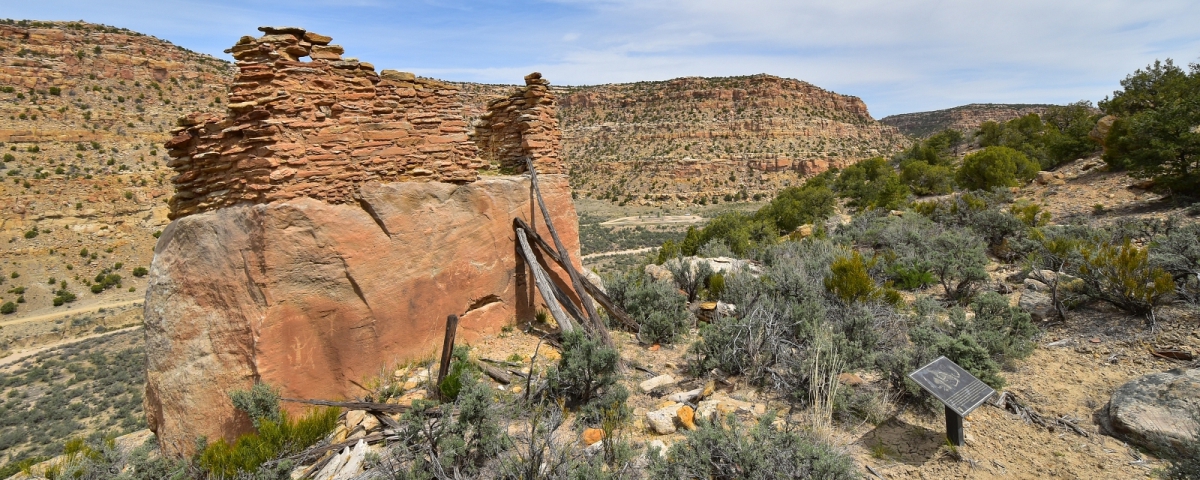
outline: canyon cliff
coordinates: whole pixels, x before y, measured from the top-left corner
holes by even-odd
[[[561,88],[560,122],[563,130],[564,159],[572,176],[572,185],[579,195],[625,202],[653,203],[770,196],[780,189],[832,167],[843,167],[862,159],[892,154],[909,143],[895,128],[875,122],[861,98],[834,93],[802,81],[762,74],[743,77],[709,78],[688,77],[668,81]]]

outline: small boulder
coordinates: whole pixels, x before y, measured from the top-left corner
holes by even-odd
[[[1054,180],[1054,176],[1052,172],[1045,171],[1041,171],[1037,173],[1035,180],[1038,184],[1045,185],[1049,184]]]
[[[364,417],[359,425],[365,432],[369,433],[373,432],[378,429],[381,423],[377,417],[373,414],[369,414]]]
[[[1051,298],[1048,295],[1035,291],[1028,290],[1021,293],[1021,297],[1018,303],[1019,308],[1028,312],[1033,320],[1038,321],[1044,321],[1054,317],[1055,311]]]
[[[346,413],[345,420],[345,426],[349,429],[353,429],[362,423],[365,418],[366,418],[367,414],[364,410],[351,410]]]
[[[594,428],[589,428],[584,430],[582,434],[582,439],[585,445],[592,445],[601,441],[604,439],[604,431],[600,429]]]
[[[664,374],[644,381],[639,384],[639,387],[643,393],[648,393],[660,387],[673,385],[677,382],[670,374]]]
[[[1161,373],[1146,375],[1127,382],[1115,391],[1108,404],[1108,418],[1114,431],[1134,443],[1156,452],[1167,452],[1177,449],[1182,442],[1192,439],[1198,427],[1192,414],[1200,409],[1200,367],[1187,370],[1176,369]]]
[[[661,409],[649,412],[645,415],[651,431],[660,435],[665,435],[674,433],[677,431],[675,422],[678,414],[679,406],[673,405]]]
[[[659,265],[652,264],[648,264],[644,269],[645,274],[657,281],[673,282],[674,280],[673,274],[666,268]]]

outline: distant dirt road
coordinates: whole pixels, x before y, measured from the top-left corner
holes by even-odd
[[[675,216],[645,216],[623,217],[603,222],[599,225],[608,226],[656,225],[671,224],[693,224],[705,222],[706,218],[696,215],[679,215]]]
[[[105,332],[92,334],[86,336],[68,339],[53,343],[39,346],[32,348],[16,352],[0,359],[0,369],[30,356],[52,349],[95,338],[142,328],[140,325],[135,326],[111,330]]]
[[[643,248],[633,249],[594,253],[582,256],[581,259],[585,260],[602,257],[620,255],[645,253],[654,250],[659,247],[645,247]]]
[[[100,309],[113,308],[131,305],[137,303],[144,302],[143,298],[134,299],[93,305],[76,309],[72,309],[33,316],[4,321],[0,321],[0,326],[5,326],[45,320],[52,320],[57,318],[80,313],[87,313],[94,312]]]

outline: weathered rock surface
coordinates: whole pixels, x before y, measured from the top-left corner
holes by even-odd
[[[1034,321],[1043,321],[1052,318],[1055,312],[1052,300],[1049,295],[1033,290],[1027,290],[1022,292],[1018,304],[1019,308],[1029,313]]]
[[[1193,436],[1198,427],[1192,415],[1200,409],[1200,369],[1193,368],[1188,370],[1180,369],[1139,377],[1119,387],[1111,397],[1108,408],[1108,414],[1112,429],[1137,444],[1154,451],[1168,451],[1177,447],[1179,443]]]
[[[1039,104],[970,104],[949,109],[893,115],[879,119],[880,123],[896,127],[904,134],[919,137],[925,137],[949,128],[968,133],[972,132],[986,121],[1003,122],[1033,113],[1040,115],[1053,105]]]
[[[446,314],[460,314],[460,340],[497,330],[520,315],[532,316],[535,293],[515,252],[512,219],[519,216],[542,230],[543,220],[532,221],[528,177],[487,177],[465,185],[434,182],[370,183],[360,186],[358,204],[330,204],[311,198],[225,208],[186,216],[167,226],[157,244],[145,304],[148,381],[146,407],[149,423],[168,453],[189,453],[197,436],[232,439],[250,428],[249,418],[233,409],[226,392],[262,381],[281,388],[284,397],[342,399],[360,392],[351,382],[375,374],[382,365],[429,356],[441,345]],[[540,185],[564,244],[578,257],[577,221],[565,175],[542,175]]]
[[[639,387],[643,393],[648,393],[658,388],[673,385],[677,382],[670,374],[664,374],[644,381],[639,384]]]
[[[767,195],[833,167],[843,168],[861,159],[891,154],[909,143],[896,129],[873,120],[861,98],[831,92],[803,81],[763,74],[754,76],[705,78],[691,77],[662,81],[559,88],[558,92],[563,136],[563,157],[580,195],[645,204],[709,201],[729,201],[735,196]]]

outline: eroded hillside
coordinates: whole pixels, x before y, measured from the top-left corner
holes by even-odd
[[[720,202],[768,196],[808,175],[873,156],[889,155],[908,143],[898,130],[873,120],[861,98],[834,93],[802,81],[765,75],[711,78],[688,77],[665,81],[564,88],[560,93],[560,120],[563,130],[564,157],[571,171],[573,187],[580,196],[643,204]]]
[[[32,317],[52,316],[99,305],[127,303],[142,297],[141,267],[149,267],[157,231],[165,227],[171,175],[162,146],[182,112],[224,110],[224,92],[231,75],[229,62],[188,51],[171,43],[124,29],[79,22],[6,22],[0,23],[0,148],[3,161],[0,177],[0,237],[7,245],[0,254],[0,304],[12,302],[16,310],[0,317],[0,353],[34,342],[46,333],[25,328]]]
[[[896,128],[905,135],[917,137],[925,137],[946,129],[952,129],[967,133],[975,132],[983,122],[992,121],[1000,123],[1032,113],[1041,115],[1052,105],[1040,104],[970,104],[948,109],[924,112],[918,112],[893,115],[882,118],[879,122]]]

